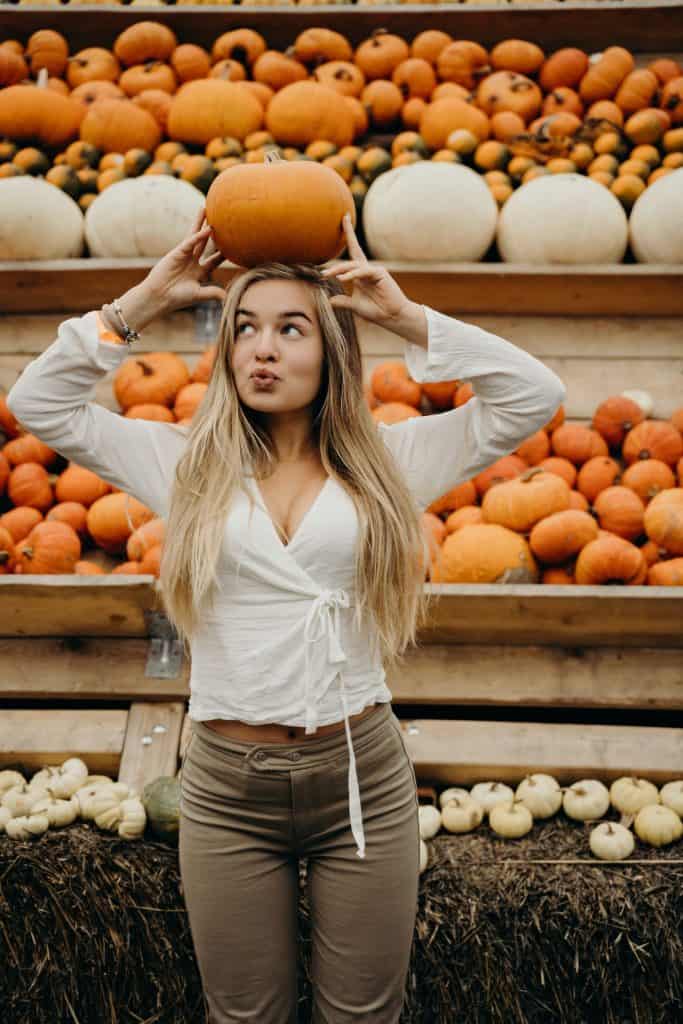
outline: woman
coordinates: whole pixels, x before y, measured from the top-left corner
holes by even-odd
[[[7,398],[18,421],[57,451],[143,502],[167,521],[160,584],[169,618],[191,650],[191,731],[183,762],[179,856],[182,884],[210,1022],[296,1023],[298,858],[308,858],[315,1024],[394,1024],[400,1017],[417,908],[419,839],[415,776],[385,680],[384,661],[394,663],[414,637],[424,614],[425,545],[418,516],[435,498],[507,454],[551,419],[566,393],[558,377],[537,360],[501,338],[410,301],[383,267],[368,263],[346,219],[348,260],[326,267],[269,265],[241,274],[227,292],[205,282],[221,256],[202,258],[210,233],[202,211],[191,233],[115,304],[62,323],[56,341],[26,368]],[[123,417],[87,400],[96,381],[130,355],[123,339],[161,315],[209,297],[224,300],[214,370],[191,427]],[[459,408],[390,425],[374,422],[364,401],[361,358],[353,313],[404,337],[407,368],[416,381],[470,380],[476,396]]]

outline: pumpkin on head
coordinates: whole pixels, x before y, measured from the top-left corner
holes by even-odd
[[[300,262],[318,264],[337,257],[346,245],[342,221],[344,213],[350,213],[352,225],[356,223],[355,204],[349,188],[337,171],[313,161],[286,161],[267,153],[265,163],[240,164],[225,170],[214,179],[206,198],[206,218],[211,227],[214,243],[227,259],[239,266],[250,267],[269,261],[288,263]]]

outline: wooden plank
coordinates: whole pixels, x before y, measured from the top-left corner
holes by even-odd
[[[638,359],[680,359],[683,351],[680,317],[592,317],[590,323],[565,316],[497,315],[478,314],[465,319],[523,348],[539,358],[564,358],[616,360],[623,358]],[[17,373],[31,360],[43,352],[56,337],[58,328],[69,314],[50,313],[34,314],[0,315],[0,373],[14,369]],[[150,322],[135,348],[135,352],[168,351],[181,355],[191,369],[209,343],[195,340],[194,316],[191,311],[180,311]],[[392,356],[403,353],[403,339],[393,332],[358,318],[356,324],[364,356]]]
[[[107,774],[116,778],[119,767],[128,717],[128,711],[107,709],[85,710],[61,709],[39,710],[3,709],[0,718],[0,765],[19,763],[34,771],[48,765],[58,766],[69,757],[76,756],[84,760],[91,774]]]
[[[105,703],[140,700],[151,702],[188,699],[189,694],[190,661],[183,658],[178,677],[170,679],[146,676],[145,672],[150,644],[146,638],[119,638],[75,636],[0,638],[0,698],[26,701],[41,700],[85,700]]]
[[[426,643],[479,644],[490,643],[498,644],[609,647],[617,645],[629,648],[647,646],[683,648],[683,588],[643,586],[624,587],[529,584],[425,584],[426,590],[434,595],[428,624],[419,634],[420,641]]]
[[[677,266],[630,264],[572,266],[489,263],[414,263],[381,261],[410,298],[450,314],[522,314],[588,316],[683,316],[683,269]],[[0,263],[0,308],[7,313],[64,311],[73,314],[91,310],[138,283],[154,264],[154,260],[113,260],[94,258],[56,261],[9,262]],[[217,269],[213,278],[225,286],[239,271],[227,262]]]
[[[635,51],[664,51],[683,49],[683,23],[680,0],[604,0],[582,3],[548,1],[542,4],[526,3],[446,6],[442,5],[328,6],[283,8],[220,6],[154,7],[153,18],[173,27],[182,42],[196,42],[208,47],[220,33],[236,27],[251,27],[264,34],[270,46],[282,48],[292,43],[301,30],[321,23],[344,34],[355,44],[390,22],[391,31],[412,39],[430,19],[457,38],[475,39],[486,47],[509,37],[531,39],[546,47],[578,46],[594,51],[610,45],[623,45]],[[119,32],[145,15],[144,8],[85,6],[76,7],[32,6],[24,8],[8,7],[2,14],[4,36],[25,39],[38,28],[54,28],[66,35],[73,50],[93,45],[110,47]]]
[[[154,588],[155,577],[144,575],[133,577],[101,576],[6,575],[0,578],[0,636],[146,636],[148,632],[144,612],[158,609],[161,605]]]
[[[469,785],[482,781],[496,780],[516,784],[527,774],[537,771],[553,774],[563,786],[590,776],[608,783],[624,775],[636,775],[660,784],[680,776],[683,771],[683,730],[652,727],[501,722],[497,721],[456,721],[420,719],[401,722],[405,742],[420,782]]]
[[[468,706],[610,709],[683,709],[683,673],[680,649],[657,647],[627,648],[553,648],[540,646],[462,645],[437,644],[410,650],[403,668],[387,671],[387,682],[394,704],[437,705],[441,707]]]
[[[159,776],[176,775],[181,732],[185,710],[184,703],[178,702],[164,704],[135,702],[130,709],[118,776],[118,780],[124,782],[141,796],[145,785]]]

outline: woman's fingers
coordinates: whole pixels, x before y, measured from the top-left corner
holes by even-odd
[[[350,215],[348,213],[343,216],[343,224],[347,241],[348,252],[352,259],[364,262],[368,262],[366,257],[355,234],[352,224]]]
[[[196,233],[201,228],[204,221],[205,215],[205,208],[204,204],[202,204],[193,223],[192,233]]]
[[[326,277],[337,276],[343,272],[356,267],[357,265],[354,261],[348,260],[350,261],[345,261],[326,268],[322,271],[322,275]]]

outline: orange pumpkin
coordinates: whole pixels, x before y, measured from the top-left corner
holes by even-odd
[[[31,506],[22,505],[11,509],[0,517],[0,526],[9,532],[15,544],[24,539],[37,524],[43,520],[43,515],[41,511]]]
[[[90,470],[72,463],[59,475],[55,485],[55,495],[58,502],[76,502],[88,507],[99,498],[110,492],[111,486]]]
[[[478,105],[490,116],[502,110],[509,110],[515,112],[526,122],[531,121],[540,111],[543,97],[540,89],[534,81],[524,75],[509,71],[497,71],[482,80],[477,89],[476,96]]]
[[[392,81],[399,89],[405,100],[415,97],[429,99],[437,84],[436,75],[431,64],[424,59],[411,57],[401,62],[394,70],[392,76]]]
[[[643,533],[643,519],[645,508],[643,501],[634,491],[627,487],[619,485],[613,485],[602,490],[593,503],[593,510],[597,517],[601,528],[629,540],[633,540]]]
[[[683,76],[668,80],[662,90],[660,100],[660,106],[669,116],[673,125],[683,124]]]
[[[189,371],[185,362],[180,356],[172,352],[151,352],[125,361],[116,371],[113,382],[114,393],[120,406],[125,411],[134,405],[149,402],[172,407],[178,390],[189,382]]]
[[[644,525],[647,536],[661,547],[675,555],[683,555],[683,489],[675,488],[662,491],[651,500],[646,508],[644,516]]]
[[[117,82],[121,71],[121,66],[115,56],[108,50],[102,47],[89,47],[79,51],[69,59],[66,71],[66,79],[72,90],[86,82],[97,81],[104,81]]]
[[[131,66],[121,74],[118,84],[128,97],[132,97],[147,89],[159,90],[172,94],[176,91],[178,83],[175,73],[170,65],[160,61],[149,61],[143,64]]]
[[[318,83],[334,90],[346,96],[360,97],[366,81],[362,71],[349,61],[329,61],[314,69],[312,77]]]
[[[178,44],[175,34],[169,27],[158,22],[142,20],[135,23],[127,28],[116,38],[113,48],[114,54],[121,63],[127,66],[139,64],[152,60],[168,61]]]
[[[541,461],[548,457],[550,452],[550,440],[547,432],[543,430],[539,430],[528,438],[517,448],[515,453],[525,460],[526,463],[530,466],[538,465]]]
[[[520,456],[513,454],[499,458],[492,465],[475,476],[473,481],[478,495],[482,498],[491,487],[518,477],[529,468],[527,463]]]
[[[469,524],[448,535],[430,569],[430,579],[434,582],[479,583],[536,582],[538,578],[538,567],[526,540],[513,531],[499,525],[485,522],[480,524]]]
[[[645,419],[644,411],[635,401],[624,396],[618,395],[609,398],[601,402],[594,413],[591,426],[602,436],[610,447],[619,447],[630,430]]]
[[[438,515],[448,515],[452,512],[466,506],[474,505],[477,500],[477,492],[473,481],[469,480],[457,485],[431,503],[426,510]]]
[[[585,461],[578,471],[576,482],[576,486],[579,492],[585,496],[589,502],[593,503],[599,494],[604,490],[620,481],[621,477],[621,467],[614,459],[606,455],[598,455]]]
[[[293,56],[303,64],[316,66],[323,63],[333,61],[353,61],[353,50],[348,40],[339,32],[323,27],[311,27],[300,32],[293,43]]]
[[[484,522],[482,509],[478,506],[474,505],[466,505],[450,513],[445,522],[446,533],[450,534],[467,525],[483,523]]]
[[[308,71],[304,64],[285,53],[274,50],[267,50],[258,57],[253,66],[252,71],[253,79],[270,87],[276,92],[288,85],[308,79]]]
[[[168,134],[170,138],[186,143],[206,145],[212,138],[230,136],[242,141],[247,135],[261,128],[263,120],[263,109],[261,103],[246,90],[239,88],[238,84],[217,79],[202,79],[188,82],[181,86],[172,99],[168,120]]]
[[[155,517],[154,513],[142,503],[128,494],[119,491],[104,496],[93,503],[88,510],[87,521],[88,530],[96,544],[112,555],[125,553],[126,544],[131,534],[146,522]]]
[[[559,87],[568,87],[574,89],[579,83],[589,67],[589,59],[587,54],[578,48],[566,47],[555,51],[544,63],[540,70],[538,80],[544,91],[549,92]]]
[[[633,490],[641,499],[646,504],[659,493],[664,490],[675,488],[676,480],[674,473],[670,466],[658,459],[646,459],[648,460],[634,462],[624,471],[621,482],[624,486]]]
[[[7,484],[7,495],[12,503],[16,506],[28,506],[34,508],[43,513],[54,504],[54,499],[51,484],[51,478],[43,466],[33,462],[27,462],[16,466],[10,472]]]
[[[670,466],[674,466],[683,454],[683,439],[679,431],[668,421],[662,420],[646,419],[629,431],[624,440],[622,454],[625,462],[629,465],[639,460],[654,458],[662,461]]]
[[[215,246],[230,260],[240,266],[250,266],[269,261],[322,263],[339,255],[346,245],[342,216],[349,212],[352,224],[356,223],[355,203],[348,187],[337,172],[314,161],[295,161],[276,160],[272,162],[239,165],[221,173],[212,184],[206,197],[206,218],[212,229]],[[241,201],[245,193],[250,196],[249,204]]]
[[[145,89],[133,98],[135,105],[150,114],[165,134],[167,128],[169,115],[171,109],[172,97],[168,92],[158,89]]]
[[[443,149],[450,134],[457,129],[467,129],[480,141],[488,139],[490,131],[489,120],[484,112],[456,97],[447,97],[431,103],[426,106],[420,118],[419,131],[430,150]]]
[[[576,583],[580,585],[642,585],[645,581],[647,574],[647,563],[639,548],[619,536],[604,535],[588,543],[580,552],[576,562],[575,571]]]
[[[371,374],[370,383],[373,394],[382,402],[399,402],[419,408],[422,392],[422,386],[410,377],[408,370],[404,363],[399,361],[384,361],[376,366]]]
[[[89,106],[80,125],[80,136],[82,140],[89,142],[103,152],[125,153],[129,149],[138,148],[153,151],[161,141],[161,129],[157,121],[148,112],[129,100],[117,99],[106,99]]]
[[[530,532],[529,543],[533,554],[541,561],[548,564],[559,564],[575,556],[590,541],[597,539],[598,527],[594,519],[589,513],[569,508],[549,515],[535,524]]]
[[[568,508],[570,488],[564,480],[555,474],[545,472],[537,466],[524,471],[520,476],[489,488],[482,500],[482,508],[485,521],[498,524],[521,533],[529,531],[539,520],[554,513]]]
[[[653,72],[656,76],[660,85],[664,85],[671,79],[683,76],[683,66],[673,58],[662,58],[658,58],[648,64],[648,69]]]
[[[4,446],[3,453],[10,466],[17,466],[27,462],[37,463],[44,467],[52,464],[57,456],[56,451],[32,434],[25,433],[20,436],[7,442]]]
[[[304,146],[317,139],[326,139],[341,147],[351,144],[355,136],[354,118],[351,108],[337,92],[312,81],[302,81],[286,86],[275,95],[269,105],[265,115],[266,127],[281,145]]]
[[[181,83],[192,80],[208,77],[211,69],[211,62],[208,52],[202,47],[194,44],[186,43],[176,47],[170,58],[170,63],[178,79]]]
[[[0,575],[13,573],[16,559],[15,544],[13,537],[6,528],[0,526]]]
[[[140,562],[153,547],[163,544],[165,537],[165,521],[161,518],[155,518],[144,523],[131,534],[126,543],[126,556],[131,561]]]
[[[597,100],[612,98],[627,75],[634,69],[635,63],[632,55],[624,47],[613,46],[605,49],[599,59],[588,68],[579,85],[579,93],[584,102],[593,102]]]
[[[411,57],[423,59],[435,66],[440,54],[453,40],[452,36],[446,32],[436,29],[428,29],[419,33],[413,39],[411,45]]]
[[[581,424],[569,423],[564,423],[551,432],[551,442],[554,454],[565,457],[576,465],[580,465],[596,455],[609,455],[607,443],[596,431]]]
[[[113,82],[105,80],[95,80],[85,82],[72,90],[69,98],[79,102],[86,107],[102,99],[108,99],[125,98],[125,95],[118,85]]]
[[[66,67],[69,54],[69,47],[66,39],[58,32],[47,29],[42,29],[33,33],[28,40],[25,53],[32,75],[37,76],[40,70],[46,69],[49,75],[58,77],[62,75]]]
[[[20,83],[29,76],[29,71],[28,66],[22,55],[16,53],[10,49],[0,46],[0,87],[5,87]]]
[[[37,140],[46,147],[62,147],[78,136],[79,127],[84,116],[85,108],[82,104],[53,90],[30,84],[16,84],[0,90],[0,136],[4,135],[16,142]]]
[[[649,585],[658,586],[683,586],[683,558],[677,558],[663,561],[651,566],[648,572],[647,581]]]
[[[623,80],[614,98],[615,102],[625,113],[629,114],[645,108],[651,106],[658,89],[658,81],[656,75],[648,69],[643,68],[630,72]]]
[[[545,55],[542,49],[534,43],[519,39],[506,39],[495,45],[490,52],[490,64],[494,70],[509,70],[525,75],[535,74],[541,67],[545,60]]]
[[[395,123],[401,112],[403,104],[403,96],[397,85],[390,81],[382,79],[375,79],[366,86],[361,95],[361,101],[369,113],[373,126],[379,129],[386,129]]]
[[[410,56],[410,47],[404,39],[397,35],[390,33],[385,29],[376,29],[371,37],[361,42],[355,51],[354,62],[361,69],[367,80],[382,79],[390,79],[396,67]]]
[[[251,67],[262,53],[266,52],[267,46],[266,41],[262,35],[254,30],[247,28],[241,28],[223,33],[214,42],[211,53],[212,64],[224,59],[233,59],[239,61],[246,67]]]
[[[87,537],[87,508],[78,502],[63,502],[55,505],[48,511],[45,517],[45,521],[54,521],[63,522],[70,526],[82,540]]]
[[[475,88],[477,81],[490,68],[489,55],[485,48],[475,42],[468,40],[457,40],[445,47],[439,54],[436,65],[438,77],[441,81],[454,82],[471,90]]]
[[[57,521],[44,521],[37,524],[28,536],[20,544],[17,550],[18,554],[15,572],[19,574],[72,574],[81,554],[81,542],[75,530],[66,523]]]
[[[395,401],[395,402],[382,403],[370,412],[372,417],[376,422],[383,422],[389,424],[401,422],[409,418],[422,415],[419,410],[404,403]]]

